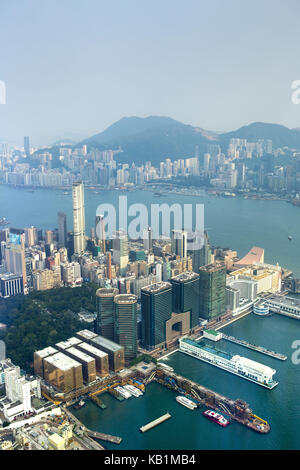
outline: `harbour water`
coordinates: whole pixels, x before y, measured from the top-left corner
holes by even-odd
[[[173,203],[190,204],[204,204],[204,210],[205,226],[208,230],[211,243],[215,246],[227,247],[238,251],[238,255],[242,256],[250,250],[252,246],[259,246],[265,248],[265,262],[276,263],[288,268],[300,277],[300,265],[299,261],[300,249],[300,208],[283,201],[251,200],[240,198],[226,198],[210,196],[204,192],[202,196],[182,196],[172,194],[162,198],[154,197],[152,192],[144,191],[123,192],[119,191],[109,191],[97,192],[86,189],[85,194],[86,230],[89,235],[90,227],[94,227],[96,210],[101,203],[111,203],[118,211],[118,197],[125,194],[128,198],[128,205],[139,202],[145,204],[149,209],[151,204]],[[43,229],[54,229],[57,225],[57,212],[61,210],[67,214],[68,222],[68,230],[72,230],[72,196],[70,190],[67,195],[62,191],[17,189],[5,186],[0,186],[0,217],[5,217],[10,221],[12,226],[21,227],[34,225]],[[293,237],[292,241],[287,240],[289,235]]]
[[[76,416],[92,429],[119,436],[124,439],[120,445],[104,443],[107,448],[114,449],[238,449],[299,449],[300,445],[299,425],[300,415],[299,391],[300,385],[300,365],[294,365],[291,360],[291,356],[294,351],[291,347],[293,341],[300,338],[300,322],[277,315],[264,318],[251,314],[225,328],[224,332],[282,352],[288,356],[287,361],[279,361],[223,340],[217,343],[219,348],[236,353],[275,368],[277,372],[275,376],[279,383],[273,390],[269,390],[179,352],[171,355],[164,361],[179,373],[211,389],[234,399],[239,398],[245,400],[256,414],[269,422],[272,430],[266,435],[261,435],[234,422],[225,428],[205,419],[201,413],[204,409],[191,411],[175,401],[176,393],[156,383],[149,384],[144,396],[120,402],[106,393],[100,397],[107,406],[107,410],[101,410],[89,401],[85,407],[75,412]],[[172,418],[143,435],[138,429],[143,425],[168,412],[172,414]]]
[[[225,333],[288,355],[287,361],[280,361],[223,340],[218,343],[219,347],[265,364],[278,370],[275,377],[280,384],[271,391],[178,352],[168,357],[166,361],[175,371],[233,399],[239,398],[245,400],[257,415],[270,421],[272,431],[266,435],[260,435],[236,423],[224,428],[204,418],[199,410],[191,411],[176,402],[174,392],[155,383],[148,385],[145,396],[120,402],[107,394],[100,397],[107,406],[104,411],[91,402],[75,413],[89,428],[123,437],[121,445],[105,443],[106,448],[116,449],[300,449],[299,423],[300,419],[300,366],[292,363],[291,356],[294,351],[291,347],[293,341],[300,339],[300,321],[276,315],[263,318],[251,314],[225,328]],[[152,203],[205,203],[205,223],[212,244],[237,250],[241,257],[254,245],[265,247],[265,262],[278,263],[300,276],[299,254],[300,250],[300,209],[282,201],[260,201],[211,197],[205,194],[200,197],[179,196],[171,195],[160,200],[144,190],[128,194],[128,203],[143,202],[148,206]],[[72,205],[71,194],[67,195],[57,191],[16,189],[0,186],[0,217],[7,217],[13,226],[22,227],[32,225],[50,230],[57,226],[57,211],[62,210],[68,215],[68,228],[72,229]],[[103,202],[109,202],[117,206],[118,192],[104,192],[97,194],[87,190],[85,198],[87,229],[93,226],[97,206]],[[140,427],[168,412],[172,415],[171,419],[144,434],[139,431]],[[293,240],[289,243],[287,235],[293,235]]]

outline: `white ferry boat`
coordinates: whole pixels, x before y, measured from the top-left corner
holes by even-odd
[[[177,396],[176,399],[177,402],[190,409],[193,410],[197,408],[197,405],[191,400],[184,396]]]
[[[204,343],[198,343],[187,337],[180,338],[180,345],[179,350],[187,354],[231,373],[269,389],[272,389],[279,383],[273,380],[273,376],[276,372],[276,370],[262,364],[241,356],[228,353],[209,346]]]
[[[122,396],[126,399],[130,398],[132,395],[131,393],[122,387],[118,386],[114,388],[116,389],[115,390]]]
[[[122,387],[132,395],[136,397],[143,395],[143,392],[142,392],[137,388],[129,384],[127,384]]]

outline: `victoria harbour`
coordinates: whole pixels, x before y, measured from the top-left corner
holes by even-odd
[[[276,379],[280,384],[273,390],[267,390],[178,352],[167,357],[164,362],[180,374],[233,399],[240,398],[248,403],[253,412],[270,423],[271,431],[266,435],[260,435],[234,422],[224,429],[205,419],[199,411],[191,411],[179,405],[175,399],[176,393],[154,382],[147,386],[144,396],[120,402],[108,394],[100,396],[107,408],[102,410],[89,400],[83,408],[73,413],[90,429],[120,436],[123,440],[120,445],[105,443],[106,448],[117,449],[295,449],[299,447],[298,423],[300,418],[300,406],[295,398],[300,392],[300,369],[291,360],[293,342],[300,337],[300,322],[275,314],[264,319],[250,314],[223,329],[225,333],[271,349],[286,355],[288,361],[282,362],[221,339],[220,349],[255,360],[276,369]],[[298,215],[299,208],[281,201],[255,201],[233,198],[212,197],[203,192],[201,197],[185,196],[185,202],[203,203],[205,208],[205,225],[209,231],[212,244],[237,250],[240,257],[254,245],[264,247],[266,261],[279,264],[299,275],[298,255],[300,250],[300,219]],[[39,190],[31,191],[0,186],[0,198],[5,215],[13,226],[23,226],[27,221],[42,228],[55,227],[57,215],[55,208],[60,206],[71,220],[72,203],[70,195],[51,190]],[[86,191],[86,211],[87,227],[93,227],[97,206],[105,201],[118,206],[118,193],[106,191],[96,195],[93,191]],[[127,193],[129,203],[138,201],[148,205],[152,203],[173,203],[183,198],[176,195],[167,195],[160,202],[149,191],[136,191]],[[139,431],[140,426],[167,412],[173,417],[157,428],[143,434]],[[287,233],[293,233],[293,242],[288,242]],[[44,211],[38,210],[41,205]]]
[[[298,449],[300,444],[298,425],[300,417],[300,406],[295,397],[300,393],[300,366],[292,363],[291,356],[294,351],[291,347],[293,340],[300,338],[300,325],[298,321],[276,315],[266,318],[260,318],[251,314],[224,328],[224,332],[274,349],[286,354],[288,358],[285,363],[221,340],[220,349],[242,355],[276,369],[276,378],[280,384],[273,390],[268,390],[178,352],[169,356],[164,362],[180,374],[227,396],[234,399],[239,398],[245,400],[256,414],[269,422],[272,430],[266,435],[260,435],[234,422],[224,429],[205,419],[199,410],[191,411],[178,404],[175,399],[176,393],[156,383],[148,385],[144,397],[132,398],[121,403],[107,394],[100,396],[108,409],[102,410],[89,401],[83,409],[73,412],[89,428],[120,436],[124,439],[120,445],[105,443],[106,447],[112,449],[212,449],[221,450]],[[167,412],[173,415],[171,419],[145,434],[140,433],[139,429],[141,425]]]
[[[204,204],[204,220],[212,245],[237,250],[239,256],[243,256],[254,246],[260,246],[264,248],[266,262],[280,265],[291,270],[296,276],[300,276],[300,269],[297,258],[300,254],[300,208],[283,201],[253,200],[238,198],[226,198],[210,196],[204,192],[201,197],[185,196],[170,194],[160,199],[153,196],[153,192],[145,191],[132,191],[128,192],[114,191],[99,191],[86,190],[86,220],[87,232],[94,226],[97,207],[104,202],[114,205],[118,213],[119,195],[127,195],[129,205],[137,202],[145,204],[149,209],[151,204]],[[2,213],[9,221],[12,227],[17,227],[35,225],[44,229],[57,227],[57,216],[58,208],[67,214],[69,225],[72,226],[72,196],[70,191],[67,195],[62,191],[17,189],[4,186],[0,186],[0,197]],[[292,233],[293,241],[289,242],[288,237]]]

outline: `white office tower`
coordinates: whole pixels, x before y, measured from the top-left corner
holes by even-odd
[[[84,188],[83,183],[77,182],[73,184],[72,188],[73,206],[73,220],[74,242],[74,255],[79,256],[83,254],[85,250],[85,217],[84,194]]]
[[[187,232],[183,230],[177,230],[173,229],[172,232],[171,243],[172,241],[172,252],[181,258],[186,258],[187,256]]]
[[[151,251],[152,249],[152,229],[151,227],[147,227],[147,228],[143,230],[143,239],[144,249],[148,251]]]

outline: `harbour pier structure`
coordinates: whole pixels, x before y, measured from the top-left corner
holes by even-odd
[[[162,423],[167,420],[171,418],[171,414],[167,413],[166,414],[145,425],[140,428],[140,431],[144,433],[145,432]]]
[[[201,404],[214,409],[223,411],[233,420],[257,432],[264,434],[270,432],[270,426],[268,422],[260,418],[254,414],[247,403],[239,399],[233,400],[209,389],[184,377],[163,368],[158,365],[154,380],[167,387],[172,389],[177,392],[184,392],[188,395],[192,396]]]
[[[270,311],[279,314],[292,318],[300,320],[300,301],[292,297],[277,294],[276,296],[275,294],[265,299],[266,305],[269,307]]]

